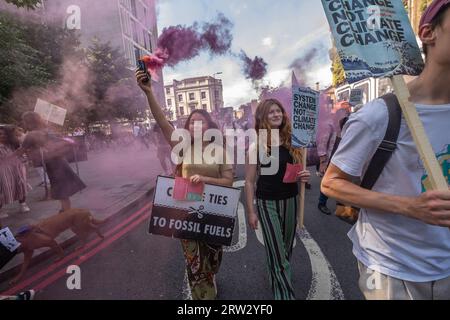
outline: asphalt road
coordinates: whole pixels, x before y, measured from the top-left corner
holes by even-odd
[[[107,238],[102,242],[92,236],[92,242],[81,252],[74,252],[74,247],[66,250],[66,259],[56,264],[50,262],[39,265],[29,270],[26,280],[13,289],[20,290],[31,288],[38,290],[36,298],[44,300],[107,299],[184,300],[190,297],[185,277],[184,261],[180,241],[147,234],[150,208],[143,209],[134,208],[113,224],[105,227],[103,231]],[[317,201],[319,194],[319,180],[315,175],[312,179],[312,189],[306,191],[305,220],[306,230],[298,234],[292,259],[293,279],[297,299],[363,299],[357,285],[358,275],[356,261],[351,252],[351,244],[346,235],[350,226],[333,216],[326,216],[317,209]],[[235,300],[271,300],[272,296],[267,276],[265,251],[255,232],[249,229],[245,220],[245,213],[241,209],[240,218],[236,222],[236,227],[233,246],[225,249],[222,265],[217,280],[219,291],[218,299]],[[66,269],[72,265],[79,265],[81,289],[68,289],[67,283],[73,279]],[[334,210],[334,201],[329,200],[329,208]],[[236,185],[243,184],[237,179]]]

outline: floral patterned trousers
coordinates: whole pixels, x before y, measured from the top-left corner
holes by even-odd
[[[209,244],[204,242],[193,240],[182,240],[182,245],[186,263],[186,267],[188,278],[193,300],[214,300],[217,296],[217,289],[215,279],[215,275],[218,273],[222,258],[223,251],[222,247]]]

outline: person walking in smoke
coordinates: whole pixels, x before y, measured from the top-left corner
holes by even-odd
[[[257,147],[264,148],[269,156],[276,147],[279,151],[279,158],[271,160],[279,162],[278,172],[274,175],[258,175],[262,167],[271,165],[262,165],[261,158],[256,165],[248,163],[251,155],[247,155],[245,190],[249,225],[255,230],[259,228],[260,221],[265,244],[270,282],[275,299],[280,300],[294,300],[295,296],[292,282],[290,260],[297,227],[298,183],[284,183],[283,181],[288,164],[301,163],[301,154],[300,150],[293,149],[291,143],[291,126],[290,121],[281,103],[273,98],[261,102],[258,106],[256,112],[255,128],[259,136],[261,130],[266,130],[271,134],[273,130],[279,130],[280,137],[278,145],[272,145],[268,140],[267,145]],[[297,180],[305,183],[311,178],[308,169],[297,173]],[[257,215],[253,206],[255,195],[255,183],[256,185]],[[248,152],[257,152],[253,144]]]
[[[190,240],[182,240],[182,248],[184,253],[186,264],[186,269],[193,300],[211,300],[217,298],[216,274],[218,273],[222,258],[223,251],[221,246],[214,245],[200,241]],[[233,171],[231,165],[223,164],[224,162],[218,163],[204,155],[201,164],[193,164],[193,161],[185,161],[190,157],[193,159],[194,148],[190,148],[183,156],[183,163],[177,167],[176,175],[189,179],[193,183],[202,183],[230,186],[233,184]],[[165,138],[172,149],[178,142],[171,141],[171,137],[174,129],[156,100],[151,85],[152,80],[145,82],[148,78],[145,72],[136,70],[136,78],[139,86],[144,92],[147,98],[151,111]],[[196,126],[201,125],[202,134],[201,139],[206,130],[211,129],[218,129],[218,127],[213,121],[208,113],[203,110],[194,110],[189,116],[185,124],[185,129],[189,131],[192,138]],[[203,149],[212,143],[208,142],[198,141],[203,147]]]
[[[27,187],[24,163],[14,153],[20,145],[15,132],[16,128],[12,126],[8,127],[0,127],[0,211],[3,206],[14,202],[19,201],[22,213],[28,213],[30,210],[25,201],[26,199]],[[0,218],[4,219],[9,216],[5,213],[0,213]]]
[[[321,133],[319,140],[317,149],[320,162],[318,170],[319,176],[323,177],[338,146],[340,142],[341,138],[341,133],[343,126],[347,120],[349,115],[348,111],[344,109],[340,109],[334,116],[335,119],[329,119],[329,122],[325,124],[324,129]],[[320,193],[318,204],[318,209],[323,213],[327,215],[331,215],[331,211],[327,206],[328,198],[322,191]],[[335,122],[338,122],[338,131],[336,128]]]
[[[71,143],[50,133],[40,115],[34,112],[27,112],[22,115],[22,120],[27,133],[22,146],[16,153],[20,155],[26,153],[30,159],[34,159],[34,162],[41,163],[45,166],[45,170],[50,180],[51,194],[52,199],[61,201],[61,212],[71,209],[70,197],[85,188],[86,186],[73,170],[65,158],[65,154],[71,149]]]
[[[357,222],[349,233],[360,272],[359,286],[366,299],[401,300],[450,299],[450,191],[426,191],[427,177],[405,119],[401,120],[400,130],[395,149],[371,191],[351,182],[356,178],[363,179],[366,169],[377,149],[381,144],[388,126],[388,110],[383,99],[377,99],[367,104],[359,111],[351,116],[345,126],[341,143],[333,158],[322,182],[322,191],[327,195],[345,204],[361,208]],[[450,0],[434,0],[420,20],[419,34],[426,56],[425,67],[420,76],[408,84],[411,96],[435,153],[443,152],[438,156],[446,178],[450,182],[450,132],[449,128],[450,118]]]

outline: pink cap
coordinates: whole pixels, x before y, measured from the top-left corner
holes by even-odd
[[[423,25],[431,23],[431,22],[436,16],[444,6],[450,3],[450,0],[434,0],[427,8],[423,14],[420,21],[419,27],[420,29]]]

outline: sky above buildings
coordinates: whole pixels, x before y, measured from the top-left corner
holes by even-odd
[[[309,86],[314,87],[316,82],[320,82],[322,88],[331,85],[331,62],[328,55],[328,51],[331,46],[331,37],[328,24],[320,0],[164,0],[159,0],[157,8],[158,14],[158,26],[160,34],[165,27],[176,25],[191,25],[195,22],[206,22],[214,20],[219,12],[224,14],[234,24],[232,52],[239,52],[242,48],[252,59],[255,55],[263,57],[268,64],[268,73],[259,85],[279,86],[290,80],[291,67],[294,62],[307,58],[308,63],[300,63],[302,67],[297,68],[297,75]],[[166,84],[171,83],[173,79],[179,80],[190,77],[212,75],[217,72],[224,73],[219,76],[223,81],[225,106],[236,106],[256,98],[258,94],[254,84],[243,75],[241,62],[230,55],[212,57],[207,53],[203,53],[190,61],[180,63],[175,68],[165,67],[164,72],[164,80]]]

